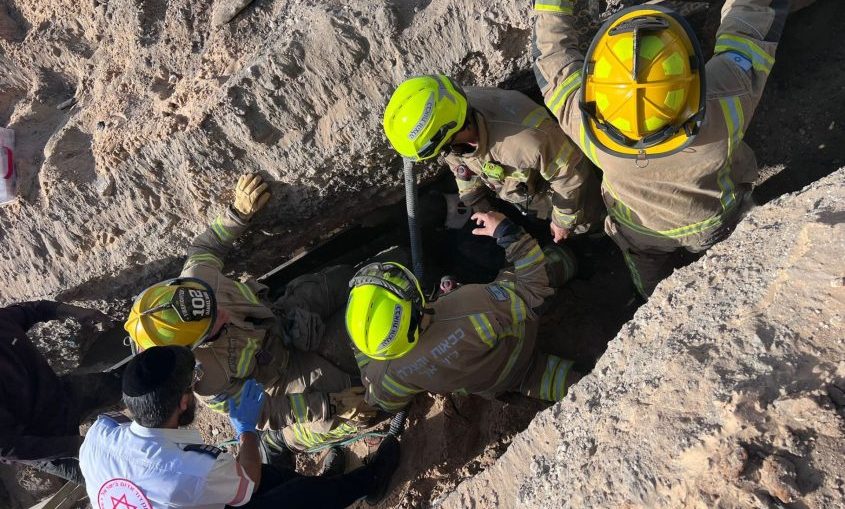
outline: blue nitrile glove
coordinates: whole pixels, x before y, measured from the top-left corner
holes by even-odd
[[[236,406],[233,399],[229,398],[229,417],[232,425],[236,432],[236,438],[239,438],[244,432],[256,432],[256,425],[264,403],[265,395],[262,384],[251,378],[245,382],[240,399],[240,404]]]

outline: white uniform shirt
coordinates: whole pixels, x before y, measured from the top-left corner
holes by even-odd
[[[222,509],[224,505],[239,506],[249,501],[255,485],[232,455],[204,443],[196,430],[146,428],[128,420],[125,416],[110,414],[101,416],[88,432],[80,450],[80,466],[85,479],[88,496],[94,509],[154,509],[175,508]]]

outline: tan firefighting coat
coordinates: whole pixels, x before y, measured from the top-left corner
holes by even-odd
[[[248,225],[230,207],[191,243],[181,276],[201,279],[212,286],[219,306],[230,311],[230,322],[215,341],[202,344],[194,351],[204,373],[194,389],[200,400],[214,411],[227,413],[230,398],[237,403],[245,381],[252,377],[265,386],[266,398],[258,428],[284,430],[288,448],[305,449],[349,435],[357,430],[357,424],[348,422],[335,415],[336,407],[332,408],[333,396],[342,393],[351,386],[351,379],[319,356],[310,352],[290,351],[285,347],[278,319],[262,299],[266,295],[267,287],[252,280],[241,282],[230,279],[222,273],[224,258]],[[304,330],[314,328],[306,323],[294,328]],[[293,313],[294,321],[308,313]]]
[[[545,109],[520,92],[495,88],[466,87],[465,91],[478,131],[479,140],[477,148],[473,152],[461,155],[450,153],[444,159],[455,175],[462,201],[471,207],[479,202],[491,191],[501,199],[537,213],[540,219],[551,219],[557,226],[587,231],[591,222],[598,220],[597,191],[592,197],[587,191],[590,187],[583,184],[588,180],[597,178],[591,172],[591,164],[558,127]]]
[[[745,191],[758,175],[755,155],[743,138],[773,65],[775,52],[788,9],[788,0],[727,0],[722,10],[722,22],[717,34],[715,54],[706,65],[706,112],[700,131],[689,147],[677,153],[639,161],[610,154],[591,142],[586,133],[579,105],[584,57],[577,46],[578,35],[572,14],[574,2],[566,0],[536,0],[535,47],[535,74],[546,104],[557,118],[564,131],[603,172],[602,193],[610,218],[606,227],[607,232],[623,249],[637,287],[643,295],[650,293],[662,271],[657,267],[662,261],[649,262],[647,253],[665,253],[681,247],[694,251],[705,249],[719,236],[717,231],[723,223],[733,221]],[[636,266],[647,272],[647,281],[641,281]],[[747,71],[739,62],[752,64]]]
[[[549,285],[543,252],[532,237],[524,233],[506,249],[506,256],[514,265],[514,272],[489,284],[474,284],[463,286],[430,304],[433,314],[427,315],[429,323],[424,322],[417,346],[402,358],[386,361],[372,360],[356,350],[364,384],[367,388],[366,401],[394,413],[405,406],[419,392],[477,394],[490,398],[506,391],[518,391],[536,356],[535,347],[538,318],[532,309],[554,292]]]

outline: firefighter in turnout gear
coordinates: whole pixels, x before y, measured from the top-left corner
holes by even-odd
[[[549,283],[546,256],[535,240],[514,223],[497,212],[473,214],[479,226],[473,234],[495,237],[513,265],[513,272],[504,272],[491,284],[471,284],[462,286],[430,303],[426,302],[416,278],[407,268],[395,263],[375,263],[362,268],[350,282],[351,291],[346,312],[347,329],[356,349],[368,402],[390,412],[397,412],[406,406],[420,392],[476,394],[489,398],[508,392],[520,392],[530,397],[553,401],[563,398],[569,385],[578,378],[570,361],[536,350],[538,317],[533,309],[554,292]]]
[[[322,320],[343,309],[351,268],[334,267],[317,274],[295,279],[286,286],[286,293],[276,304],[296,306],[281,310],[284,316],[277,317],[264,299],[268,288],[251,279],[244,282],[231,279],[223,274],[224,259],[236,240],[246,229],[253,214],[263,207],[269,198],[267,186],[257,174],[240,177],[234,203],[191,243],[182,272],[178,278],[153,285],[136,298],[125,327],[140,349],[166,345],[180,345],[192,347],[203,372],[194,389],[199,400],[216,412],[227,413],[231,401],[237,404],[246,379],[254,378],[264,386],[266,394],[263,411],[258,424],[268,445],[277,452],[287,449],[304,450],[344,439],[357,432],[358,426],[375,415],[376,410],[363,403],[363,388],[353,385],[353,378],[313,351],[325,329]]]
[[[788,0],[726,0],[713,57],[705,64],[697,39],[684,19],[669,9],[650,5],[621,10],[601,27],[585,57],[579,50],[572,0],[535,0],[535,74],[547,107],[556,116],[563,130],[603,172],[602,193],[608,212],[604,229],[623,252],[638,293],[648,298],[660,280],[729,234],[738,219],[740,205],[748,196],[757,173],[755,154],[742,140],[773,66],[775,53],[789,6]]]
[[[584,233],[600,221],[604,213],[599,194],[599,184],[591,164],[560,129],[545,109],[520,92],[495,88],[461,87],[444,74],[411,78],[398,86],[386,108],[383,125],[388,139],[401,155],[422,161],[446,153],[445,161],[455,175],[461,200],[476,211],[489,211],[491,207],[487,199],[491,193],[514,205],[524,213],[533,213],[540,219],[550,219],[552,234],[557,242],[574,233]],[[453,126],[444,132],[442,126]],[[415,132],[414,142],[408,140]]]

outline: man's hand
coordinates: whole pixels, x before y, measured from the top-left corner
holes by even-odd
[[[69,304],[61,303],[57,308],[57,313],[60,317],[67,318],[72,318],[76,320],[85,327],[92,327],[96,325],[100,325],[104,328],[111,327],[114,323],[109,316],[95,309],[86,308]]]
[[[240,404],[236,406],[233,399],[229,399],[229,417],[238,439],[244,433],[255,433],[258,419],[262,410],[265,397],[263,385],[251,378],[245,382],[241,395]]]
[[[550,224],[550,228],[554,243],[559,243],[567,239],[571,234],[571,230],[558,226],[551,222]]]
[[[242,218],[248,220],[258,211],[266,205],[270,198],[267,184],[259,174],[250,174],[239,177],[235,192],[234,208],[240,214]]]
[[[491,211],[489,212],[477,212],[472,215],[471,219],[475,220],[479,228],[473,229],[472,233],[476,235],[494,237],[494,233],[499,225],[505,218],[504,214],[499,212]]]

